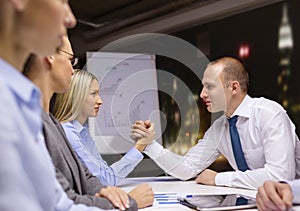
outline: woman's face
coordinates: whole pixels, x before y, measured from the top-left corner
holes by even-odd
[[[92,80],[92,82],[91,82],[88,94],[86,97],[80,114],[82,118],[80,119],[85,119],[86,121],[88,117],[96,117],[98,113],[100,106],[103,102],[99,94],[100,89],[99,84],[96,80]]]
[[[67,34],[67,28],[71,28],[75,26],[76,20],[70,8],[67,0],[28,0],[25,5],[21,10],[16,23],[16,35],[21,45],[30,50],[31,52],[41,56],[47,56],[53,54],[57,48],[61,46],[63,41],[63,36]]]
[[[69,40],[67,36],[66,35],[63,39],[63,45],[60,49],[64,51],[59,51],[53,56],[53,60],[51,72],[52,80],[51,78],[52,84],[52,88],[55,93],[62,93],[68,91],[68,90],[70,86],[71,79],[73,72],[73,68],[70,60],[73,58],[73,53]]]

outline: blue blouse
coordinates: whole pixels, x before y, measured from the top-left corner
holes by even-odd
[[[67,196],[58,182],[55,176],[55,171],[50,157],[46,148],[42,134],[42,127],[40,97],[40,93],[36,86],[18,71],[6,62],[0,58],[0,114],[1,118],[0,123],[0,197],[0,210],[21,211],[39,211],[48,210],[50,211],[101,210],[99,209],[82,205],[75,205]]]
[[[87,123],[83,126],[76,120],[74,120],[69,122],[62,124],[68,138],[74,150],[83,164],[87,166],[91,173],[99,179],[102,184],[109,186],[114,186],[119,184],[135,167],[143,158],[143,154],[134,147],[130,150],[118,161],[109,166],[106,161],[103,160],[97,149],[96,145],[89,132]]]

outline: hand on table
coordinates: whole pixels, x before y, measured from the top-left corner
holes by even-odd
[[[215,178],[217,174],[218,173],[214,171],[209,169],[206,169],[200,173],[196,179],[196,182],[199,183],[206,185],[215,185]]]
[[[110,187],[102,188],[99,193],[96,193],[96,196],[103,197],[107,198],[113,205],[121,210],[126,210],[124,209],[129,208],[129,198],[126,192],[121,189],[117,187],[112,186]]]
[[[154,193],[151,186],[145,183],[139,185],[138,186],[128,193],[132,198],[136,200],[138,207],[138,208],[142,208],[147,207],[152,205],[154,200]]]
[[[267,181],[262,186],[258,188],[258,192],[256,196],[256,200],[257,206],[260,210],[264,211],[271,210],[287,210],[292,207],[293,194],[292,193],[291,187],[286,183],[280,183],[271,181]]]

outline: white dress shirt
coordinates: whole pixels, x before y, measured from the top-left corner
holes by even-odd
[[[171,175],[180,179],[185,180],[192,178],[205,169],[222,154],[227,158],[234,171],[218,173],[215,179],[216,186],[217,185],[255,189],[262,185],[264,181],[271,180],[277,181],[280,180],[292,180],[295,176],[295,143],[298,139],[295,131],[295,127],[289,118],[285,110],[278,103],[264,98],[252,98],[247,95],[232,116],[239,115],[238,120],[236,125],[239,132],[241,143],[246,161],[250,169],[244,172],[238,170],[233,153],[229,131],[229,125],[225,115],[221,115],[207,131],[202,139],[183,156],[175,154],[164,148],[155,141],[146,147],[145,152],[150,157],[164,170]]]
[[[294,198],[293,199],[293,203],[299,204],[300,202],[300,179],[296,179],[298,180],[289,181],[287,182],[290,186],[292,190]]]

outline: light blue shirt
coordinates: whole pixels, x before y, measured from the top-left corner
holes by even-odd
[[[56,179],[54,168],[47,150],[45,146],[41,131],[42,125],[41,117],[40,92],[30,81],[14,68],[0,58],[0,117],[1,115],[0,127],[0,210],[7,211],[43,211],[41,210],[54,211],[99,210],[98,208],[88,207],[81,205],[74,205],[73,201],[69,199]]]
[[[76,120],[74,120],[63,124],[64,129],[67,137],[82,163],[85,164],[92,174],[98,178],[102,184],[109,186],[114,186],[120,183],[134,168],[143,158],[143,154],[134,147],[124,155],[121,159],[110,166],[104,161],[98,151],[94,141],[90,135],[87,123],[83,126]]]

